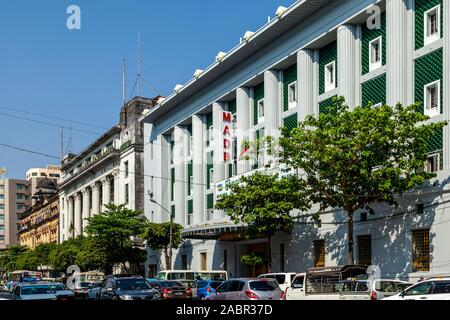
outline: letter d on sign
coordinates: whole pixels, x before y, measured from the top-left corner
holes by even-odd
[[[75,5],[71,5],[67,8],[66,13],[70,15],[67,19],[66,24],[66,25],[69,30],[73,30],[75,29],[80,30],[81,28],[81,10],[79,6]]]

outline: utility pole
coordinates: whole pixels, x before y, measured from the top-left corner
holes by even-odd
[[[140,94],[140,89],[141,71],[141,38],[140,33],[138,33],[137,44],[137,80],[136,78],[137,84],[137,95],[139,98]]]
[[[60,140],[61,156],[61,163],[64,158],[64,129],[61,125],[60,132],[61,135],[60,136],[61,142]]]
[[[123,59],[122,70],[122,106],[125,106],[126,102],[126,61],[127,60]]]
[[[153,196],[153,192],[149,192],[150,200],[151,202],[156,204],[157,205],[169,214],[170,219],[169,234],[169,263],[170,261],[169,265],[171,269],[172,264],[173,240],[173,216],[171,212],[165,208],[160,204],[154,200]]]

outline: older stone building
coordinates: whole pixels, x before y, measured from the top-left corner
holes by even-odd
[[[36,191],[33,197],[34,206],[32,206],[20,216],[21,219],[20,223],[19,240],[20,245],[33,249],[39,244],[50,243],[58,243],[58,237],[59,197],[57,190],[57,184],[51,179],[43,179],[38,182],[36,186]]]

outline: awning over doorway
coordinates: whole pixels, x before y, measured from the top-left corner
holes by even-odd
[[[195,226],[186,228],[182,230],[182,237],[185,239],[210,240],[233,241],[238,241],[243,239],[242,234],[243,226],[234,224],[226,223],[219,224],[213,224],[201,226]]]

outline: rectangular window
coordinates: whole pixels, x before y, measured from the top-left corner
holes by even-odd
[[[5,239],[6,238],[2,235],[0,235],[0,241],[4,241]]]
[[[418,230],[412,230],[412,253],[413,255],[412,260],[413,268],[413,272],[424,271],[430,271],[430,248],[429,237],[430,229],[420,229]]]
[[[201,269],[202,271],[207,270],[207,253],[205,252],[201,253],[200,252],[201,264]]]
[[[128,178],[129,172],[129,162],[127,161],[125,161],[124,166],[125,178]]]
[[[370,42],[369,45],[369,57],[370,63],[369,70],[372,71],[381,67],[382,65],[382,37],[378,37]]]
[[[4,195],[2,194],[0,194],[0,200],[4,200]]]
[[[441,21],[440,14],[440,5],[437,6],[429,10],[424,13],[424,29],[425,45],[427,45],[439,39],[440,39],[440,19]]]
[[[427,159],[426,172],[431,173],[437,172],[439,169],[439,153],[435,153],[437,154],[433,154],[429,155]]]
[[[16,195],[17,200],[25,200],[26,198],[26,196],[24,194],[18,193]]]
[[[181,264],[182,270],[188,270],[188,265],[187,256],[188,255],[185,254],[181,255]]]
[[[129,202],[129,184],[125,184],[125,204],[128,204]]]
[[[318,240],[314,241],[314,267],[325,267],[325,241],[323,240]]]
[[[17,190],[21,190],[25,189],[25,185],[21,184],[17,184],[16,187]]]
[[[209,169],[210,185],[210,189],[214,188],[215,184],[214,186],[214,169],[212,168]]]
[[[435,116],[440,114],[440,80],[438,80],[434,82],[426,85],[424,91],[425,110],[424,114],[430,116],[430,117]]]
[[[258,123],[264,122],[264,99],[262,99],[257,102],[258,119]]]
[[[360,265],[364,265],[368,266],[372,264],[372,248],[371,235],[364,235],[362,236],[358,236],[357,240],[358,248],[358,261]]]
[[[327,92],[332,90],[336,88],[336,84],[335,80],[336,78],[336,74],[335,61],[333,61],[325,66],[325,91]]]
[[[289,84],[288,89],[288,97],[289,109],[295,108],[297,105],[298,100],[297,95],[297,87],[296,82],[292,82],[294,83]]]
[[[189,195],[193,195],[194,187],[194,180],[193,178],[195,177],[191,176],[189,177],[190,185],[190,191]]]

